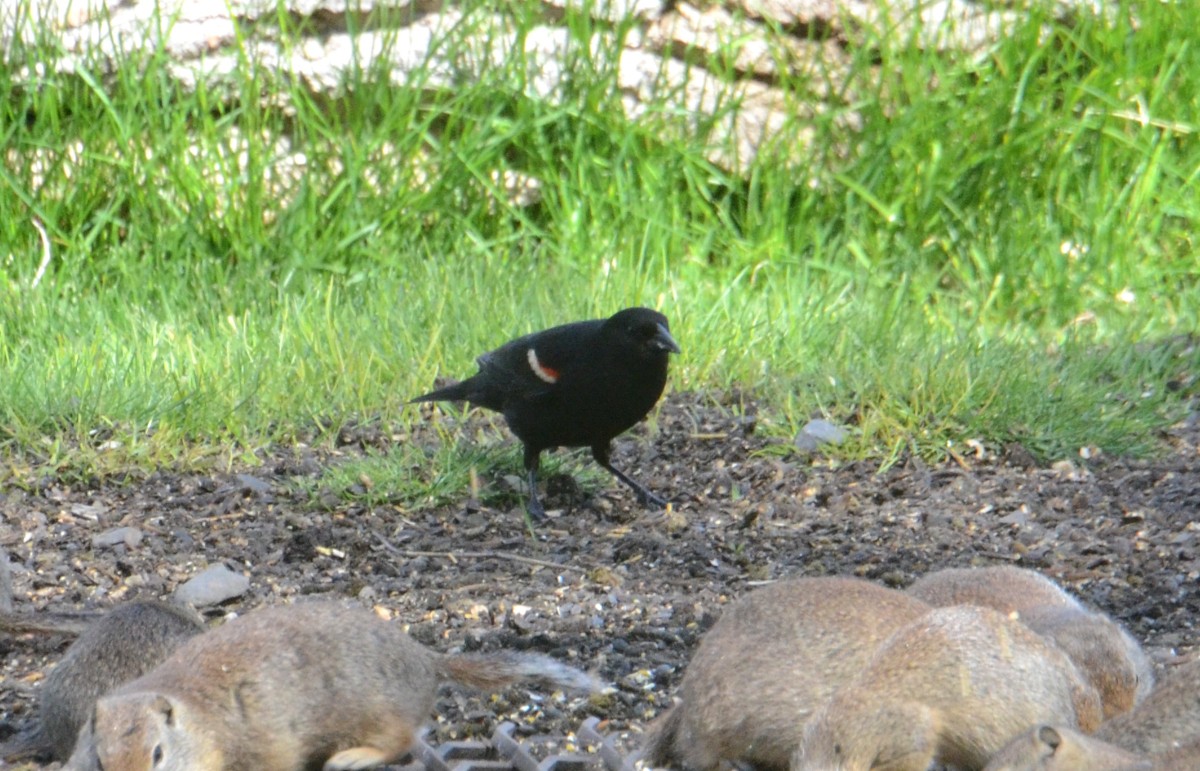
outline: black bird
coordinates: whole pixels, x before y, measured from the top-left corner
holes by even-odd
[[[590,446],[594,460],[635,491],[641,503],[665,506],[665,502],[610,463],[611,440],[644,418],[662,395],[667,375],[669,353],[680,353],[663,314],[647,308],[628,308],[608,318],[576,322],[521,337],[477,358],[479,372],[466,380],[417,397],[412,402],[439,401],[465,401],[503,414],[510,429],[522,442],[530,492],[527,508],[533,519],[543,520],[546,515],[537,495],[537,475],[542,451],[559,447]]]

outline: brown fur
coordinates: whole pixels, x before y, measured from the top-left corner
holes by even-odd
[[[945,569],[924,576],[908,588],[908,593],[938,607],[959,604],[971,604],[989,607],[1004,613],[1015,613],[1026,626],[1053,641],[1071,658],[1095,687],[1102,700],[1105,717],[1110,718],[1129,711],[1148,696],[1154,686],[1153,665],[1135,639],[1123,628],[1105,614],[1088,609],[1050,579],[1034,571],[1008,565],[969,569]]]
[[[1152,754],[1172,751],[1190,740],[1200,738],[1200,659],[1195,659],[1174,669],[1143,703],[1129,713],[1109,720],[1097,731],[1096,736],[1131,751]]]
[[[655,766],[681,766],[698,771],[714,770],[722,760],[741,760],[762,769],[784,769],[801,739],[804,721],[838,686],[852,678],[870,658],[877,646],[895,631],[927,612],[928,606],[901,593],[853,577],[793,578],[754,590],[728,606],[715,626],[706,634],[691,661],[678,691],[681,702],[651,725],[644,744],[646,761]]]
[[[792,765],[793,771],[848,770],[925,771],[935,759],[966,771],[981,768],[1011,737],[1037,722],[1056,722],[1090,731],[1100,723],[1099,696],[1065,654],[1018,622],[990,608],[962,605],[933,610],[890,638],[855,679],[840,689],[809,721]]]
[[[283,771],[365,768],[388,763],[404,756],[431,711],[439,682],[446,679],[483,687],[535,677],[566,687],[592,688],[593,680],[578,670],[537,654],[443,655],[425,648],[406,635],[398,624],[385,622],[369,611],[324,601],[257,609],[187,643],[155,670],[100,699],[67,767],[76,771],[148,771]]]
[[[1149,758],[1126,751],[1116,746],[1085,735],[1075,730],[1059,726],[1039,725],[1016,737],[989,761],[984,771],[1154,771],[1155,766]]]
[[[117,606],[84,626],[81,633],[46,677],[38,692],[38,712],[34,725],[0,747],[0,756],[9,761],[36,758],[50,758],[61,762],[70,756],[80,729],[91,713],[96,699],[114,688],[147,672],[164,659],[176,646],[205,629],[202,619],[193,611],[158,601],[136,601]],[[44,614],[48,619],[21,627],[21,631],[52,632],[64,631],[54,621],[55,614]],[[9,602],[0,604],[12,608],[11,587],[6,560],[4,556],[0,561],[0,593],[8,593]]]
[[[1154,771],[1197,771],[1200,767],[1200,737],[1195,737],[1173,750],[1151,756],[1154,761]]]
[[[1200,737],[1192,739],[1168,752],[1147,755],[1133,753],[1114,745],[1063,727],[1041,725],[1019,736],[1011,742],[989,762],[983,771],[1197,771],[1200,767]]]

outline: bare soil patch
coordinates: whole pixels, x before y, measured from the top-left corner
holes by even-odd
[[[306,594],[353,597],[391,612],[421,641],[440,650],[513,648],[543,651],[592,669],[617,688],[607,700],[557,699],[518,688],[494,697],[449,690],[442,695],[431,741],[490,735],[499,720],[515,720],[523,733],[568,733],[594,713],[628,750],[645,724],[668,703],[695,644],[728,602],[762,581],[793,575],[854,574],[900,588],[932,568],[1008,562],[1036,568],[1126,624],[1164,665],[1196,646],[1200,600],[1200,471],[1197,467],[1200,418],[1194,416],[1163,436],[1165,453],[1152,461],[1105,457],[1039,467],[1017,446],[997,454],[961,456],[934,467],[908,457],[882,471],[879,462],[842,463],[786,451],[755,431],[754,402],[676,393],[663,404],[653,437],[643,427],[618,441],[614,462],[672,501],[671,512],[644,511],[616,481],[588,496],[565,474],[548,479],[547,508],[561,512],[531,538],[524,524],[519,494],[501,509],[468,498],[437,510],[407,510],[394,504],[369,505],[301,493],[294,483],[360,452],[390,445],[392,433],[371,427],[345,432],[336,453],[281,447],[264,455],[262,465],[225,474],[159,474],[72,484],[50,474],[36,490],[0,492],[0,544],[14,560],[17,607],[48,612],[106,607],[119,600],[165,595],[201,569],[220,560],[251,578],[247,594],[207,613],[210,618]],[[31,716],[39,679],[69,641],[52,636],[0,637],[0,740]],[[142,532],[141,542],[94,549],[92,537],[126,525]],[[407,441],[437,442],[436,433],[416,426]]]

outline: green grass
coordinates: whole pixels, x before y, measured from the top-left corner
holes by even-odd
[[[529,97],[520,60],[443,91],[387,83],[377,72],[360,72],[350,94],[329,104],[245,61],[230,92],[186,91],[173,81],[161,53],[126,60],[109,75],[99,63],[56,75],[54,42],[12,47],[0,79],[0,235],[0,477],[20,482],[47,467],[81,473],[250,461],[259,447],[363,418],[402,426],[419,418],[404,402],[441,375],[468,375],[474,355],[522,332],[639,303],[664,309],[684,350],[671,375],[674,389],[750,388],[770,406],[768,430],[786,436],[822,413],[856,428],[845,454],[889,458],[904,449],[935,457],[971,438],[995,445],[1017,440],[1049,459],[1092,445],[1110,452],[1151,452],[1156,430],[1176,419],[1193,396],[1200,355],[1172,337],[1198,329],[1200,288],[1195,227],[1200,211],[1200,9],[1192,3],[1137,3],[1138,29],[1085,16],[1066,26],[1038,13],[981,57],[938,56],[883,33],[854,63],[843,93],[862,119],[861,132],[848,134],[833,114],[816,120],[814,145],[791,163],[767,157],[739,177],[709,163],[699,142],[623,121],[611,70],[591,65],[581,43],[559,103]],[[497,181],[507,171],[541,180],[541,201],[527,208],[509,204]],[[50,232],[53,260],[38,286],[31,285],[42,254],[34,217]],[[463,448],[432,459],[433,473],[472,462]],[[285,93],[293,116],[261,106],[259,94]],[[47,64],[35,87],[16,79],[21,64]],[[587,18],[571,16],[568,24],[580,41],[597,29]],[[422,479],[410,497],[440,496],[437,478]],[[538,20],[532,10],[512,20],[527,28]],[[802,99],[805,82],[787,83]]]
[[[464,436],[440,430],[441,444],[435,449],[402,443],[383,451],[371,449],[331,465],[317,477],[301,477],[294,483],[297,490],[311,499],[336,505],[349,499],[370,506],[391,505],[401,510],[441,505],[454,501],[460,501],[470,493],[475,500],[491,506],[511,507],[524,502],[527,495],[519,445],[507,440],[498,430]],[[611,482],[611,476],[594,465],[580,462],[587,452],[581,451],[548,454],[543,460],[539,478],[545,482],[558,473],[569,473],[574,481],[591,490],[602,489]]]

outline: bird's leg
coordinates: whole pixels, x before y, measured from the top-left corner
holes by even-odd
[[[640,503],[644,505],[654,505],[662,509],[668,504],[664,499],[654,494],[648,489],[625,474],[610,463],[610,444],[592,446],[593,457],[597,463],[614,475],[617,479],[632,489],[635,493]]]
[[[538,497],[537,473],[540,463],[540,449],[536,450],[526,445],[524,451],[524,464],[527,474],[527,481],[529,488],[529,497],[526,508],[529,515],[534,522],[542,522],[546,520],[545,510]]]

